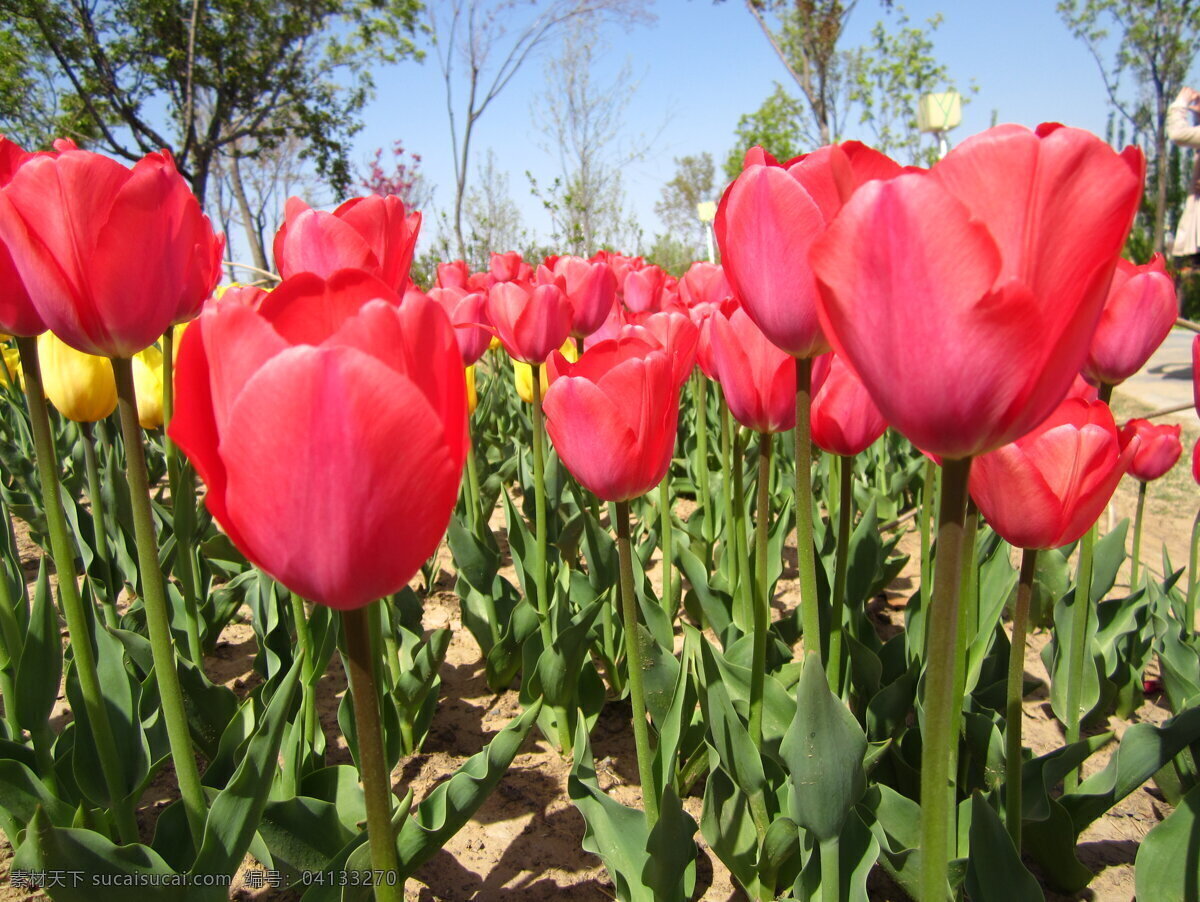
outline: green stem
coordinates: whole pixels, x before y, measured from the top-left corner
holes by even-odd
[[[138,842],[138,832],[131,801],[126,799],[120,762],[95,659],[88,617],[81,598],[76,577],[74,548],[66,524],[60,496],[56,452],[44,395],[36,338],[18,336],[17,340],[24,377],[26,399],[29,409],[44,510],[50,536],[52,555],[58,576],[59,594],[91,733],[94,738],[104,781],[117,822],[118,833],[124,843]],[[26,725],[32,732],[41,726]]]
[[[841,457],[838,461],[840,470],[839,481],[839,511],[837,543],[835,554],[835,567],[834,582],[831,599],[828,678],[831,691],[841,697],[842,667],[842,635],[848,564],[850,529],[854,514],[853,495],[853,457]]]
[[[950,776],[952,785],[957,785],[958,769],[958,760],[963,718],[962,702],[964,698],[967,672],[968,650],[977,632],[978,607],[975,592],[977,570],[976,559],[976,541],[979,519],[979,509],[968,496],[962,542],[959,593],[959,613],[955,640],[953,697],[957,702],[953,714],[952,736],[956,738],[948,750],[950,757]],[[950,813],[953,819],[957,814],[957,807],[953,806]]]
[[[1145,503],[1148,487],[1148,482],[1139,480],[1138,496],[1135,515],[1131,561],[1130,592],[1136,592],[1139,587],[1139,570],[1143,520]]]
[[[925,459],[920,516],[921,564],[920,573],[923,596],[927,599],[931,584],[931,566],[932,522],[935,506],[935,488],[939,471],[933,461],[927,458]]]
[[[207,815],[207,804],[195,761],[178,673],[162,570],[159,565],[157,541],[151,508],[148,479],[142,435],[138,420],[131,359],[113,358],[112,363],[117,389],[121,424],[126,454],[126,467],[146,618],[155,672],[174,766],[193,842],[199,848]]]
[[[811,412],[811,382],[812,360],[808,358],[795,358],[796,377],[795,428],[797,551],[801,596],[801,608],[805,654],[814,654],[822,661],[822,650],[826,643],[821,636],[819,602],[817,591],[812,519],[811,448],[810,416]]]
[[[697,433],[697,453],[699,465],[696,472],[701,507],[706,564],[711,565],[711,545],[713,530],[711,503],[710,471],[708,465],[708,438],[707,395],[708,381],[702,372],[697,371],[695,378],[695,394]]]
[[[372,869],[385,875],[399,872],[399,860],[395,843],[396,829],[391,822],[394,800],[390,776],[386,763],[380,717],[378,691],[375,676],[367,608],[342,610],[342,621],[346,639],[349,687],[353,697],[358,746],[358,760],[367,818],[367,829]],[[401,902],[403,895],[402,882],[398,880],[391,886],[386,878],[375,881],[374,896],[377,902]]]
[[[1193,525],[1190,548],[1188,589],[1185,610],[1186,621],[1185,628],[1185,636],[1190,637],[1195,631],[1195,626],[1197,599],[1198,590],[1200,590],[1200,575],[1197,571],[1198,561],[1200,554],[1200,512],[1198,512]]]
[[[740,628],[748,632],[752,629],[753,616],[752,581],[752,572],[745,525],[746,509],[744,481],[744,441],[740,429],[734,427],[732,456],[733,472],[733,543],[738,564],[737,602],[739,615],[735,620]]]
[[[311,670],[316,664],[309,625],[303,601],[297,593],[289,592],[297,644],[304,658],[304,683],[308,687],[312,678]],[[305,692],[303,715],[303,732],[307,745],[311,748],[317,722],[314,692]]]
[[[13,736],[19,739],[23,733],[16,714],[15,703],[16,694],[14,681],[16,661],[24,645],[23,632],[16,613],[17,600],[14,593],[8,566],[8,552],[0,561],[0,696],[4,703],[4,715]],[[16,560],[16,567],[20,573],[20,563],[13,543],[11,553]],[[7,509],[1,509],[0,514],[7,517]]]
[[[821,872],[821,902],[840,902],[841,898],[840,885],[840,840],[836,838],[824,841],[819,844]]]
[[[719,397],[719,404],[721,463],[723,472],[721,481],[722,507],[724,519],[724,535],[722,551],[722,560],[726,565],[726,569],[729,579],[729,588],[731,596],[735,593],[738,582],[738,566],[739,560],[736,542],[731,541],[735,535],[734,528],[732,481],[733,468],[732,460],[730,413],[723,397]]]
[[[467,455],[467,504],[468,524],[473,532],[480,533],[480,524],[483,520],[483,516],[474,447],[474,441],[468,442]]]
[[[639,617],[634,589],[628,501],[618,501],[617,506],[617,528],[621,586],[621,597],[628,665],[628,680],[632,709],[632,723],[645,813],[650,830],[656,824],[659,816],[659,803],[652,765],[653,758],[647,722],[643,680],[643,664],[638,636]]]
[[[662,596],[661,603],[669,621],[673,621],[675,610],[674,606],[672,529],[670,484],[670,474],[668,473],[659,485],[659,493],[662,575]]]
[[[750,677],[749,718],[749,733],[756,749],[761,751],[763,736],[763,696],[765,680],[767,640],[770,626],[770,602],[767,561],[768,530],[770,517],[769,504],[769,484],[772,443],[771,434],[760,434],[759,443],[755,536],[756,540],[756,590],[754,594],[752,663]]]
[[[542,405],[541,380],[542,364],[531,364],[533,402],[532,407],[534,475],[535,487],[535,539],[537,547],[535,570],[535,582],[541,634],[544,648],[548,650],[552,647],[554,640],[550,599],[548,590],[547,533],[544,463],[544,423]],[[558,726],[559,746],[565,756],[571,754],[573,741],[568,713],[563,706],[554,706],[554,717]]]
[[[961,699],[954,699],[954,659],[959,616],[958,593],[961,581],[961,561],[967,490],[971,461],[967,459],[945,461],[939,515],[935,583],[928,614],[929,651],[925,676],[924,727],[921,769],[921,840],[922,858],[920,899],[924,902],[942,902],[948,897],[948,866],[951,854],[950,813],[953,805],[950,749],[957,739],[953,732],[955,707],[961,707]]]
[[[1084,668],[1088,655],[1086,636],[1091,604],[1091,593],[1094,545],[1098,528],[1094,524],[1081,539],[1078,576],[1072,604],[1070,657],[1068,661],[1066,704],[1066,715],[1067,719],[1065,735],[1067,744],[1079,741],[1081,714],[1080,709]],[[1072,769],[1064,778],[1064,791],[1073,791],[1078,785],[1078,769]]]
[[[112,578],[105,522],[105,511],[94,436],[91,423],[81,423],[80,428],[84,453],[96,553],[102,575],[104,590],[102,601],[102,607],[106,625],[113,629],[117,628],[119,622],[116,607],[116,592]]]
[[[169,327],[164,333],[162,339],[163,369],[163,394],[164,440],[175,530],[175,572],[179,580],[185,617],[189,659],[200,668],[203,663],[203,650],[200,634],[200,621],[194,563],[192,525],[195,519],[195,492],[190,470],[180,458],[177,446],[166,434],[173,417],[173,328]],[[184,517],[180,513],[187,506]]]
[[[1024,549],[1012,622],[1012,636],[1008,672],[1005,735],[1006,747],[1005,813],[1006,827],[1016,850],[1020,855],[1022,839],[1022,704],[1024,689],[1024,661],[1030,604],[1035,580],[1038,549]]]

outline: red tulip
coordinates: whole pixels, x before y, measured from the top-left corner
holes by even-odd
[[[834,354],[830,353],[816,358],[813,363],[812,383],[811,436],[813,443],[824,450],[843,456],[852,456],[860,453],[876,441],[886,430],[886,422],[859,379],[845,362]]]
[[[528,283],[532,280],[533,268],[523,260],[519,252],[491,253],[489,270],[491,278],[497,283],[520,282]]]
[[[625,309],[634,312],[655,312],[663,309],[664,295],[669,296],[670,290],[667,273],[659,267],[651,264],[629,272],[622,283],[622,296]]]
[[[1102,402],[1068,398],[1038,427],[1015,441],[973,460],[969,484],[971,495],[994,530],[1012,545],[1026,549],[1048,549],[1075,542],[1092,526],[1108,503],[1122,475],[1130,468],[1141,440],[1117,430],[1110,409]]]
[[[1141,197],[1144,163],[1141,152],[1133,147],[1119,155],[1094,135],[1077,129],[1044,126],[1036,133],[1010,125],[993,128],[962,143],[929,171],[869,182],[859,188],[812,250],[811,258],[821,289],[819,312],[826,335],[859,375],[887,421],[918,446],[951,460],[987,453],[1025,434],[1047,417],[1062,400],[1084,360],[1120,250]]]
[[[1194,445],[1192,459],[1192,474],[1195,481],[1200,485],[1200,440]]]
[[[34,306],[6,246],[0,241],[0,331],[20,336],[29,337],[38,335],[46,330],[46,326]],[[25,151],[7,138],[0,136],[0,189],[9,182],[21,164],[32,158],[34,154]]]
[[[1200,334],[1194,338],[1192,346],[1193,376],[1193,385],[1194,407],[1200,415]]]
[[[1091,384],[1080,375],[1076,375],[1070,389],[1068,390],[1067,397],[1074,397],[1089,402],[1098,400],[1099,394],[1099,390],[1098,386]]]
[[[737,308],[729,316],[713,315],[708,322],[712,358],[731,413],[739,423],[760,433],[782,432],[794,428],[796,384],[794,360],[767,338],[742,308]]]
[[[432,288],[427,297],[443,308],[453,326],[459,349],[466,367],[477,362],[487,349],[491,339],[490,325],[487,315],[487,301],[484,295],[479,293],[468,293],[464,288]]]
[[[169,433],[189,457],[208,486],[207,507],[242,552],[257,565],[304,598],[340,609],[358,608],[402,588],[437,547],[455,503],[467,448],[465,381],[453,331],[442,310],[425,298],[408,297],[402,305],[386,285],[366,273],[344,269],[325,279],[305,273],[284,281],[256,310],[235,301],[213,300],[184,335],[176,372],[178,403]]]
[[[339,269],[352,268],[369,272],[397,292],[403,292],[408,279],[411,262],[422,219],[420,212],[409,213],[399,197],[370,195],[349,200],[330,212],[313,210],[299,197],[288,198],[285,209],[285,221],[278,231],[274,241],[274,254],[277,268],[284,279],[301,272],[310,272],[326,278]]]
[[[1153,424],[1144,419],[1136,418],[1129,420],[1122,429],[1122,435],[1128,437],[1137,436],[1140,440],[1140,445],[1129,469],[1130,474],[1144,482],[1155,480],[1166,474],[1177,462],[1182,454],[1181,425]]]
[[[809,249],[857,183],[882,174],[891,175],[899,172],[899,166],[874,151],[857,150],[851,155],[842,147],[828,147],[781,166],[757,147],[747,153],[745,168],[722,196],[713,226],[721,251],[724,271],[747,313],[775,344],[794,357],[809,358],[830,350],[817,315],[816,300],[817,289],[809,259]],[[859,159],[857,175],[853,159]]]
[[[561,289],[555,284],[539,285],[531,291],[516,282],[498,282],[489,290],[487,306],[488,316],[510,356],[525,363],[541,364],[568,338],[573,316],[572,307]]]
[[[586,488],[605,501],[625,501],[641,496],[662,481],[669,469],[675,442],[679,410],[679,389],[668,353],[635,337],[624,337],[600,343],[585,351],[577,363],[570,363],[560,354],[553,355],[549,364],[550,383],[543,403],[547,432],[564,465]]]
[[[470,273],[467,263],[461,259],[455,261],[438,263],[436,267],[436,287],[445,288],[461,288],[466,289]]]
[[[23,163],[0,193],[0,242],[6,244],[32,302],[47,327],[75,349],[99,356],[129,357],[152,344],[170,325],[192,319],[219,279],[224,239],[213,234],[209,221],[166,151],[146,155],[130,168],[99,154],[69,148],[58,155],[37,155]]]
[[[672,310],[638,317],[621,329],[622,334],[639,336],[652,345],[656,344],[666,351],[671,360],[676,381],[681,384],[690,376],[695,364],[699,335],[699,331],[689,316]]]
[[[718,304],[734,294],[721,265],[695,261],[679,281],[679,292],[681,300],[690,311],[703,304]]]
[[[574,312],[571,333],[575,338],[585,338],[601,327],[615,303],[617,283],[611,266],[604,262],[590,262],[575,256],[563,256],[556,259],[553,268],[554,274],[563,280],[565,292]]]
[[[1093,337],[1083,372],[1091,381],[1113,385],[1119,384],[1142,368],[1169,333],[1178,315],[1174,282],[1166,272],[1163,255],[1156,253],[1149,263],[1139,266],[1123,259],[1118,261],[1104,307]]]

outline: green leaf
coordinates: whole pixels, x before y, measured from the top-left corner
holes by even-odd
[[[843,703],[830,692],[824,670],[816,656],[806,658],[797,690],[797,707],[792,723],[779,749],[788,770],[791,818],[802,828],[809,830],[819,843],[839,837],[849,812],[866,790],[866,777],[863,762],[867,749],[866,737],[854,716]]]
[[[1185,795],[1174,812],[1150,831],[1139,846],[1135,863],[1135,885],[1137,899],[1159,902],[1190,902],[1200,897],[1200,786],[1195,786]]]
[[[200,850],[191,870],[192,874],[233,874],[240,864],[253,839],[269,796],[283,734],[296,692],[303,663],[303,655],[299,654],[282,679],[245,749],[244,756],[228,785],[218,794],[209,811]]]
[[[966,880],[967,893],[972,902],[1022,902],[1044,899],[1044,895],[1036,880],[1025,868],[1000,818],[978,791],[971,798],[970,851]]]
[[[51,822],[57,826],[69,826],[73,813],[70,806],[59,800],[27,765],[12,759],[0,759],[0,827],[7,836],[15,839],[32,819],[39,807],[46,812]]]
[[[54,902],[94,902],[98,898],[152,902],[179,902],[181,895],[179,885],[170,885],[169,878],[178,876],[155,851],[141,844],[118,846],[100,834],[86,829],[55,827],[40,807],[35,813],[24,840],[16,850],[12,864],[13,869],[44,872],[49,871],[82,872],[83,878],[78,885],[68,876],[63,886],[53,887]],[[101,894],[96,886],[102,878],[109,878],[111,891]],[[220,887],[216,899],[227,894],[227,888]]]
[[[400,869],[405,876],[410,875],[441,848],[471,818],[505,774],[540,712],[541,703],[537,702],[501,730],[484,749],[466,761],[452,777],[435,787],[406,819],[397,839]]]
[[[40,564],[30,619],[15,676],[16,697],[14,702],[17,719],[23,725],[45,724],[57,698],[62,675],[63,647],[58,618],[49,587],[46,558],[42,556]]]

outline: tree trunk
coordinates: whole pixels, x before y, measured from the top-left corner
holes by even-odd
[[[269,273],[270,267],[266,254],[263,240],[256,227],[256,220],[251,210],[241,177],[238,160],[235,155],[230,161],[230,182],[239,210],[255,267]]]

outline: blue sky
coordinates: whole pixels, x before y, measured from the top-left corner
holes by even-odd
[[[605,30],[610,52],[594,78],[606,85],[628,59],[639,85],[626,114],[626,141],[657,134],[646,159],[623,172],[628,199],[648,238],[662,228],[652,210],[662,186],[674,173],[673,157],[709,151],[720,165],[733,143],[734,128],[740,115],[756,109],[778,80],[787,87],[791,80],[742,3],[734,0],[715,5],[707,0],[659,0],[652,8],[658,20],[626,33],[616,27]],[[987,127],[993,120],[1031,125],[1053,120],[1103,133],[1109,109],[1099,71],[1084,45],[1073,38],[1055,13],[1053,0],[1013,0],[1002,4],[978,0],[902,3],[911,20],[921,22],[940,11],[945,19],[935,35],[935,53],[961,87],[974,81],[979,90],[965,109],[963,124],[950,135],[955,142]],[[422,158],[422,172],[436,187],[433,207],[449,207],[453,196],[453,173],[443,82],[432,52],[424,63],[407,62],[377,72],[378,95],[365,112],[366,126],[358,136],[356,158],[365,161],[374,149],[398,139]],[[557,162],[537,146],[546,142],[533,123],[533,101],[545,89],[544,58],[531,60],[479,121],[475,135],[476,161],[491,147],[500,168],[510,174],[510,190],[528,225],[545,237],[549,220],[529,193],[525,169],[553,178]],[[846,48],[866,43],[876,20],[896,18],[872,0],[860,0],[842,43]]]

